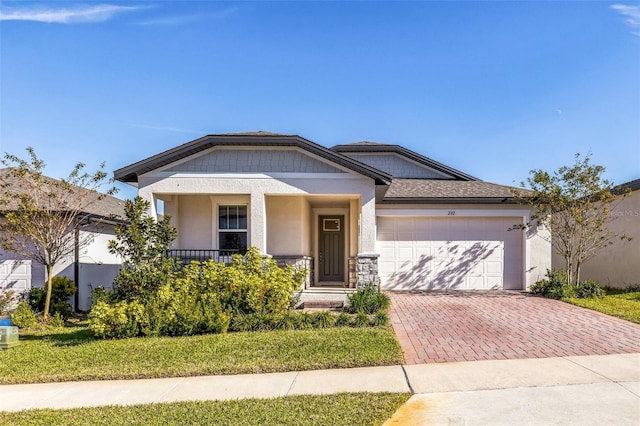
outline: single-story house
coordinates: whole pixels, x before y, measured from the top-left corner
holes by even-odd
[[[86,210],[79,213],[77,230],[74,234],[75,247],[72,255],[54,267],[54,276],[64,276],[70,278],[76,283],[78,291],[70,302],[76,311],[88,311],[91,306],[91,294],[93,289],[99,286],[106,288],[112,288],[113,280],[119,271],[122,260],[108,251],[108,241],[115,238],[114,228],[117,222],[124,218],[123,201],[115,197],[107,195],[88,206]],[[43,288],[46,280],[46,271],[44,266],[31,260],[26,259],[18,254],[0,249],[0,285],[4,290],[27,291],[33,287]],[[6,169],[0,169],[0,173],[6,173]],[[2,220],[2,211],[0,211],[0,220]],[[11,207],[4,207],[5,211]]]
[[[400,146],[368,142],[339,145],[329,149],[299,136],[260,132],[208,135],[116,170],[113,175],[117,180],[136,186],[140,196],[152,202],[152,216],[162,212],[170,215],[178,231],[174,253],[181,257],[215,257],[252,246],[284,263],[302,265],[309,271],[305,289],[354,288],[370,282],[379,283],[383,289],[506,289],[523,290],[543,276],[551,264],[551,248],[542,231],[509,230],[513,225],[529,222],[530,209],[514,203],[510,187],[486,182]]]
[[[614,239],[611,245],[601,250],[592,258],[583,264],[581,268],[580,279],[585,280],[592,279],[604,286],[624,288],[631,286],[640,286],[640,264],[639,260],[640,248],[640,178],[615,187],[620,194],[611,206],[611,221],[605,225],[616,233],[626,235],[631,240]],[[563,258],[554,253],[553,258],[553,268],[558,269],[565,269],[565,263]]]

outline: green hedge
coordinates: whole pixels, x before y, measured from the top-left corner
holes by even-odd
[[[106,338],[115,338],[139,336],[182,335],[226,332],[233,318],[248,315],[278,316],[288,312],[294,291],[300,288],[306,273],[289,266],[280,268],[273,259],[264,260],[256,248],[249,248],[245,256],[234,255],[231,266],[211,261],[201,263],[195,262],[170,272],[163,271],[161,275],[163,283],[152,290],[153,286],[146,285],[143,292],[135,293],[135,286],[129,284],[126,297],[119,297],[118,289],[111,297],[100,296],[90,312],[90,326],[96,336]],[[151,278],[159,276],[157,271],[147,268],[127,274],[148,284],[147,271]]]

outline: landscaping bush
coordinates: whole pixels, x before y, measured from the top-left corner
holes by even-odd
[[[315,328],[327,328],[331,327],[335,324],[336,320],[336,316],[331,313],[332,312],[326,311],[320,311],[312,314],[312,318]]]
[[[167,284],[173,276],[179,265],[177,259],[167,258],[155,264],[144,264],[134,267],[125,266],[120,269],[114,280],[115,295],[118,300],[125,300],[130,301],[144,299],[152,296],[160,286]]]
[[[19,303],[15,310],[13,311],[11,316],[13,325],[14,325],[20,328],[28,328],[32,327],[36,324],[37,320],[35,314],[31,308],[28,302],[24,301]]]
[[[529,291],[534,294],[538,294],[545,297],[559,300],[567,298],[589,298],[603,296],[603,291],[599,284],[593,280],[589,280],[581,282],[575,285],[568,284],[566,271],[562,270],[547,270],[546,279],[540,280],[530,287]]]
[[[106,338],[117,338],[134,337],[141,334],[141,323],[145,324],[144,313],[144,306],[136,301],[129,302],[125,301],[121,301],[111,304],[100,301],[93,306],[89,315],[90,323],[90,328],[97,337]]]
[[[52,278],[52,289],[50,305],[50,312],[53,316],[58,312],[62,318],[66,319],[70,317],[72,313],[72,308],[68,301],[69,298],[76,293],[77,288],[73,280],[63,276],[57,276]],[[46,288],[34,288],[29,289],[28,298],[29,305],[36,312],[44,312],[46,296]]]
[[[169,262],[154,272],[151,267],[145,266],[138,271],[131,269],[119,276],[121,280],[119,285],[126,281],[126,290],[118,288],[114,294],[100,290],[93,295],[96,302],[90,318],[95,335],[106,338],[127,337],[139,335],[154,336],[167,335],[171,336],[226,332],[230,325],[233,330],[241,331],[273,329],[274,314],[281,316],[288,312],[294,291],[299,288],[305,275],[305,271],[299,271],[290,266],[279,268],[274,260],[263,260],[256,248],[250,248],[245,257],[235,255],[230,266],[210,261],[202,263],[194,262],[179,269],[173,268]]]
[[[575,297],[580,298],[586,298],[601,297],[603,294],[602,288],[600,286],[596,281],[592,280],[588,280],[579,283],[576,287],[575,292]]]
[[[363,288],[358,289],[355,293],[348,295],[348,305],[345,309],[347,312],[356,313],[375,314],[374,313],[387,310],[390,306],[390,298],[385,294],[376,286],[371,283],[367,283]]]
[[[385,312],[377,312],[374,316],[371,323],[372,326],[386,326],[389,322],[390,320],[388,314]]]
[[[538,294],[548,298],[556,299],[560,299],[568,297],[573,297],[575,294],[575,288],[569,285],[568,282],[566,271],[562,270],[547,270],[546,279],[541,280],[530,286],[529,291],[534,294]]]
[[[355,327],[365,327],[369,325],[370,324],[368,315],[364,312],[358,312],[354,317],[352,325]]]

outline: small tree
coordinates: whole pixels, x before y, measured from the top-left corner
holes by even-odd
[[[563,257],[565,261],[568,283],[574,284],[580,281],[580,270],[583,263],[593,257],[598,251],[611,244],[616,238],[629,239],[625,235],[614,232],[606,226],[614,218],[611,214],[612,204],[617,198],[612,182],[602,178],[605,167],[591,164],[589,154],[583,158],[576,153],[574,165],[561,167],[551,175],[544,170],[531,170],[527,183],[531,191],[514,190],[514,196],[522,203],[534,207],[530,223],[513,228],[527,228],[534,224],[543,224],[550,232],[549,239],[555,252]],[[526,186],[523,181],[522,188]]]
[[[170,217],[166,215],[159,221],[149,216],[150,202],[138,196],[133,201],[127,200],[124,205],[125,223],[116,226],[115,231],[116,240],[109,240],[109,251],[120,256],[125,262],[123,266],[115,280],[116,289],[120,297],[126,299],[139,295],[162,285],[175,264],[167,258],[167,252],[177,236],[177,229],[170,224]]]
[[[116,188],[112,188],[103,193],[98,191],[105,183],[107,176],[102,162],[98,171],[92,174],[84,172],[84,163],[77,163],[67,178],[58,180],[47,177],[43,173],[45,163],[38,158],[33,148],[29,147],[27,151],[29,156],[28,160],[24,160],[14,155],[5,154],[1,162],[7,168],[0,170],[0,208],[3,218],[0,222],[0,247],[41,264],[45,267],[47,276],[44,318],[48,318],[51,298],[53,271],[55,266],[71,256],[74,252],[76,244],[81,248],[90,242],[90,236],[83,237],[75,235],[80,226],[89,216],[88,212],[92,204],[115,192]]]

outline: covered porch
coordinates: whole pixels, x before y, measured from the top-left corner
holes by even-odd
[[[257,247],[265,256],[271,256],[281,265],[290,265],[307,270],[307,277],[302,289],[317,293],[336,294],[337,298],[344,297],[345,291],[363,286],[369,282],[378,283],[378,265],[375,251],[375,199],[372,193],[367,199],[361,194],[263,194],[259,197],[255,194],[151,194],[155,213],[160,211],[171,216],[172,223],[178,230],[178,236],[169,254],[184,261],[213,259],[215,261],[228,262],[234,253],[242,253],[249,246]]]

